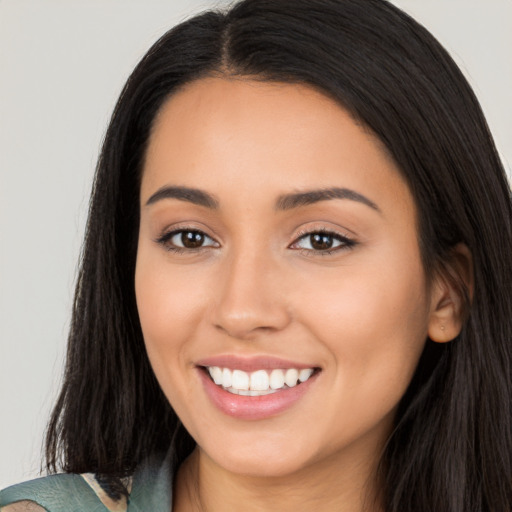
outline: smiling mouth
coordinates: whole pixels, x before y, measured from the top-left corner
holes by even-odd
[[[206,366],[201,367],[215,384],[230,393],[245,396],[263,396],[275,393],[298,386],[308,380],[315,374],[319,372],[321,368],[308,368],[298,369],[292,368],[267,370],[263,369],[250,372],[237,369],[224,368],[216,366]]]

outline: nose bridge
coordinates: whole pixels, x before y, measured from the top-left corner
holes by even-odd
[[[233,337],[240,338],[245,338],[258,332],[279,330],[285,327],[289,321],[289,316],[286,303],[280,289],[279,265],[266,248],[255,249],[253,244],[244,247],[232,249],[223,263],[223,267],[220,277],[220,287],[214,315],[214,322],[216,327],[223,330]]]

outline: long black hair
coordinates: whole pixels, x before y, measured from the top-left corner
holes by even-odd
[[[477,99],[452,59],[426,29],[385,0],[243,0],[225,11],[204,12],[172,29],[156,42],[133,72],[123,90],[112,117],[98,163],[75,298],[64,383],[49,424],[46,443],[47,466],[50,471],[93,472],[113,478],[131,473],[143,458],[172,447],[178,464],[195,446],[158,386],[146,355],[135,301],[134,278],[139,219],[139,188],[145,152],[153,121],[163,102],[179,88],[202,77],[217,75],[310,85],[334,99],[381,139],[409,185],[417,206],[421,253],[427,276],[448,269],[454,246],[463,242],[472,253],[474,289],[471,304],[466,292],[466,318],[459,338],[441,346],[428,340],[414,377],[399,406],[394,429],[380,464],[386,512],[510,512],[512,499],[512,233],[511,191]]]

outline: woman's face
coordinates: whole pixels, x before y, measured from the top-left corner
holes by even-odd
[[[426,339],[431,306],[419,253],[414,200],[396,167],[375,137],[335,102],[307,86],[208,77],[188,85],[166,102],[156,121],[147,152],[141,187],[141,220],[135,281],[138,309],[148,355],[163,392],[208,460],[230,471],[252,475],[284,475],[321,464],[371,464],[389,435],[396,407],[410,381]]]

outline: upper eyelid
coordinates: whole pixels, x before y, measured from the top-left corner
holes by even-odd
[[[203,231],[195,229],[179,229],[171,231],[170,231],[167,236],[167,237],[172,238],[177,235],[184,232],[200,233],[200,234],[204,235],[204,237],[216,243],[218,243],[215,239]]]
[[[354,236],[347,233],[343,232],[330,228],[321,227],[317,228],[308,229],[303,231],[299,231],[295,236],[293,243],[302,238],[316,233],[320,233],[337,237],[348,240],[354,241]]]
[[[164,237],[184,231],[191,231],[203,233],[206,236],[216,241],[216,237],[209,232],[211,231],[205,228],[207,227],[198,226],[187,224],[180,224],[178,223],[173,225],[165,227],[159,231],[160,235],[157,235],[157,239],[160,239]]]
[[[303,231],[297,234],[293,242],[287,246],[288,248],[299,251],[305,254],[318,256],[323,255],[330,255],[350,249],[354,248],[358,243],[354,237],[341,233],[334,229],[328,229],[324,227],[312,228],[311,230]],[[339,242],[341,242],[339,246],[321,250],[310,249],[306,248],[296,247],[301,240],[316,233],[320,233],[337,238]]]
[[[303,238],[316,233],[321,233],[342,239],[343,240],[347,240],[355,244],[356,243],[353,235],[347,234],[345,230],[342,231],[322,226],[320,227],[314,227],[301,230],[295,234],[293,240],[288,246],[289,248]],[[155,242],[166,242],[178,233],[186,231],[199,232],[203,234],[208,238],[212,240],[215,244],[222,245],[217,239],[216,237],[211,235],[203,228],[187,225],[182,226],[178,225],[171,228],[167,228],[162,231],[160,235],[156,237]],[[212,246],[204,246],[208,248]]]
[[[188,254],[190,255],[201,251],[219,248],[221,244],[214,238],[209,235],[203,230],[193,228],[175,227],[177,228],[164,230],[157,238],[152,241],[161,246],[165,250],[177,254]],[[195,248],[182,246],[172,243],[172,238],[180,233],[187,232],[198,232],[203,234],[206,238],[210,239],[213,243],[196,247]]]
[[[203,234],[207,238],[211,240],[216,244],[220,244],[214,237],[210,235],[202,229],[194,228],[189,228],[179,227],[173,229],[165,230],[158,236],[156,240],[157,242],[168,241],[176,235],[183,232],[197,232]]]

